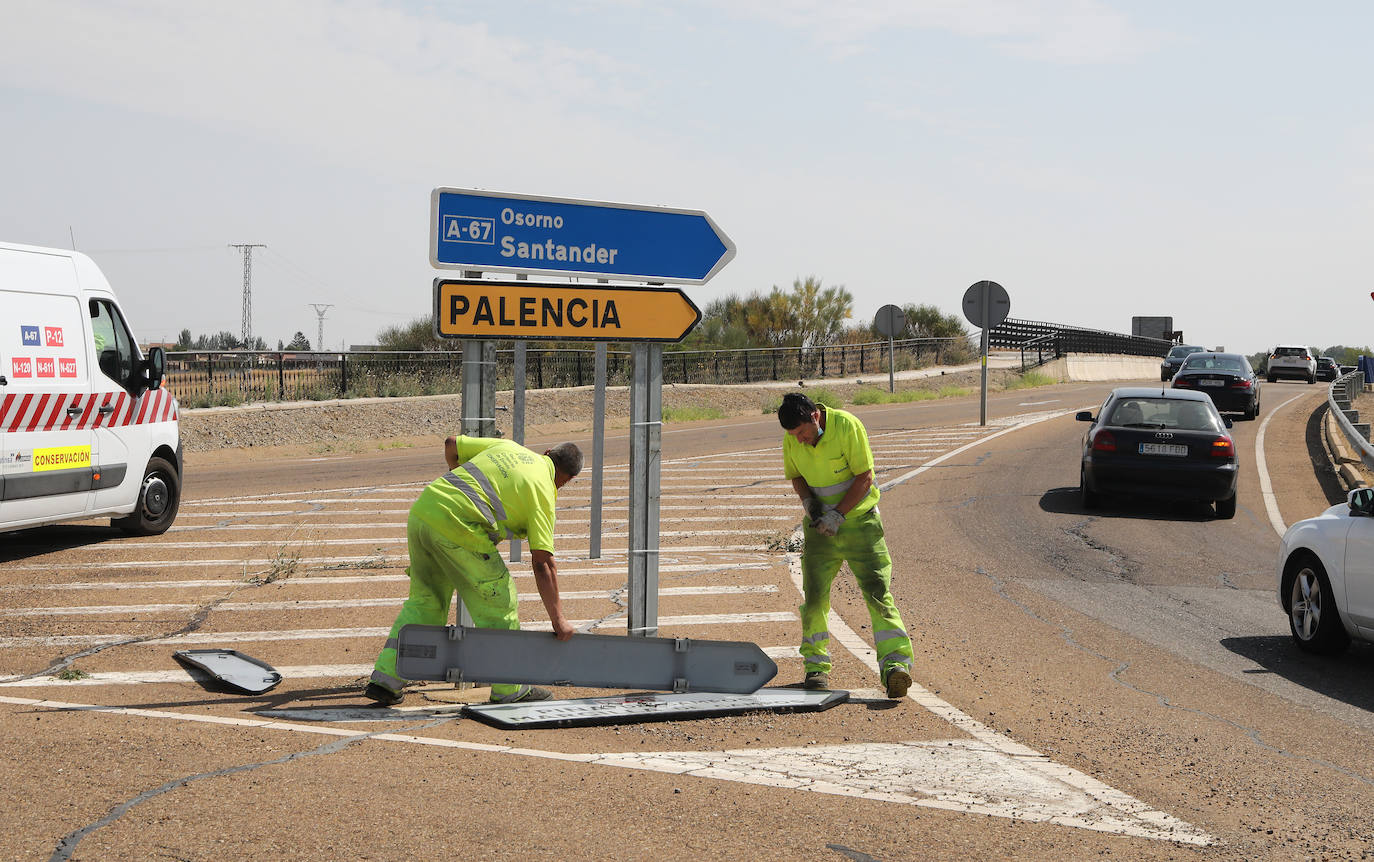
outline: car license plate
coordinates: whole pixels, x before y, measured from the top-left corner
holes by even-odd
[[[1140,454],[1151,455],[1184,456],[1188,455],[1188,447],[1185,445],[1171,444],[1141,443],[1138,450]]]
[[[1200,381],[1200,386],[1211,387],[1220,387],[1225,385],[1225,381],[1216,379],[1204,379]]]

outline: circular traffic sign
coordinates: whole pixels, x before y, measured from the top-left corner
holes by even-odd
[[[874,327],[880,335],[895,338],[903,333],[907,323],[905,315],[901,308],[895,305],[889,304],[879,308],[874,320]]]
[[[966,319],[981,329],[989,329],[1002,323],[1009,315],[1010,307],[1009,297],[1005,289],[995,282],[984,280],[971,285],[964,294],[962,304]]]

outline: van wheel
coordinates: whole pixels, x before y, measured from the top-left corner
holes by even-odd
[[[135,510],[129,516],[113,520],[111,524],[132,535],[160,535],[170,527],[178,512],[180,496],[180,479],[173,465],[161,457],[152,457],[147,465],[141,485]]]

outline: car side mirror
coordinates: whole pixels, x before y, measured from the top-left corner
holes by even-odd
[[[149,354],[144,363],[147,373],[147,380],[148,388],[154,390],[159,388],[165,375],[166,365],[165,352],[163,348],[154,346],[150,349]]]
[[[1351,491],[1348,495],[1349,509],[1352,514],[1368,516],[1374,513],[1374,488],[1362,487]]]
[[[1085,421],[1090,422],[1095,421],[1091,411],[1080,411],[1076,413],[1075,419],[1078,421]]]
[[[1233,420],[1228,417],[1222,417],[1224,425],[1227,429],[1233,428]]]

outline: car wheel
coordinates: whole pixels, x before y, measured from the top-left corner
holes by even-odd
[[[172,464],[160,457],[154,457],[148,462],[140,488],[135,510],[129,516],[113,520],[113,525],[132,535],[160,535],[170,527],[178,513],[180,494],[180,479]]]
[[[1217,518],[1222,519],[1231,519],[1235,516],[1237,501],[1234,491],[1231,496],[1215,501],[1215,509]]]
[[[1258,401],[1253,404],[1248,406],[1247,407],[1243,415],[1246,420],[1255,420],[1259,411]]]
[[[1314,384],[1316,380],[1315,375],[1309,375],[1307,382],[1309,385]]]
[[[1329,655],[1343,651],[1349,643],[1349,636],[1342,624],[1329,581],[1322,565],[1315,557],[1305,553],[1297,560],[1289,591],[1289,613],[1290,631],[1298,646],[1308,652]]]
[[[1101,503],[1101,495],[1096,492],[1091,490],[1086,479],[1085,471],[1080,469],[1080,489],[1082,505],[1086,509],[1092,510],[1100,507]]]
[[[1276,377],[1272,376],[1267,376],[1266,381],[1270,383],[1274,383],[1276,381]]]

